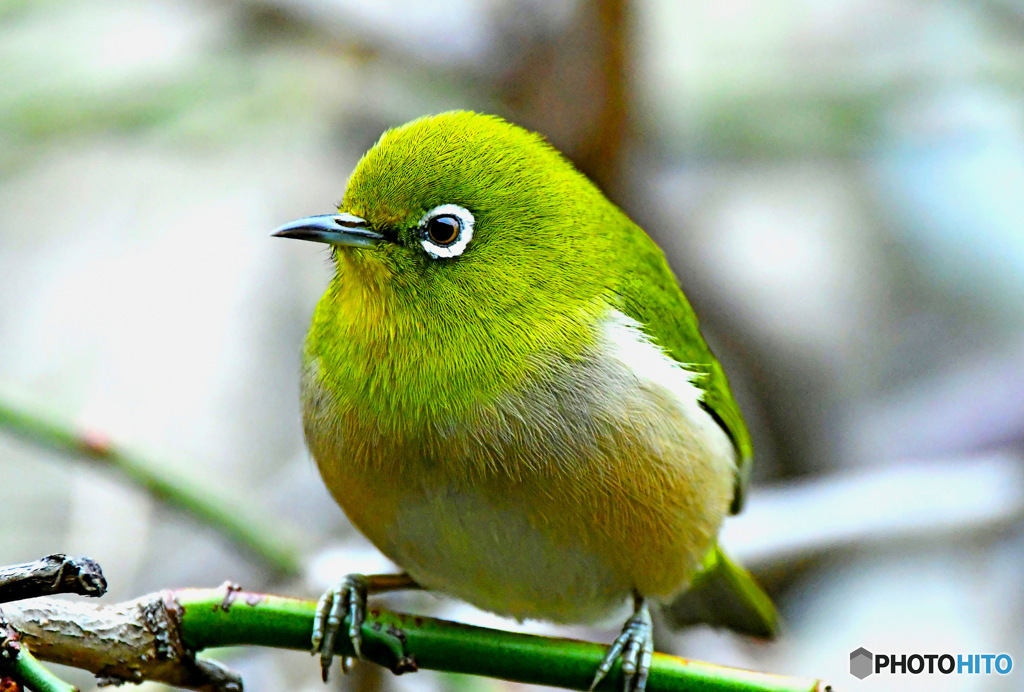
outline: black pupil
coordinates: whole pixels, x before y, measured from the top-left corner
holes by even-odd
[[[454,242],[458,238],[461,227],[458,219],[450,215],[441,215],[431,219],[428,223],[427,228],[427,232],[431,241],[438,245],[448,245]]]

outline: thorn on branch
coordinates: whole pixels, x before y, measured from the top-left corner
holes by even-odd
[[[107,584],[100,567],[95,561],[85,557],[68,557],[63,554],[54,554],[33,562],[0,568],[0,603],[62,593],[71,593],[98,598],[106,592]]]
[[[242,591],[242,587],[238,584],[230,581],[226,581],[220,587],[225,589],[225,595],[223,600],[219,606],[224,612],[229,612],[237,594]]]

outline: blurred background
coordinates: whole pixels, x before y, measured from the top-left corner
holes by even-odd
[[[277,567],[180,511],[166,507],[114,470],[74,460],[0,430],[1,564],[22,562],[54,552],[88,555],[103,564],[114,602],[168,586],[213,586],[229,578],[247,587],[312,597],[345,573],[389,568],[349,526],[323,489],[301,438],[297,385],[301,340],[329,273],[325,255],[309,245],[271,239],[268,231],[285,220],[332,211],[359,156],[385,129],[426,113],[461,107],[497,113],[547,135],[662,245],[724,364],[756,438],[756,477],[747,512],[728,521],[722,539],[766,584],[786,618],[784,636],[770,645],[708,630],[657,633],[659,648],[685,656],[772,672],[825,678],[842,690],[1020,690],[1024,660],[1024,137],[1024,3],[1019,0],[566,0],[418,2],[414,0],[0,0],[0,404],[34,411],[118,442],[167,471],[199,479],[272,527],[300,554],[299,569]],[[849,676],[849,652],[861,646],[877,653],[1010,653],[1017,664],[1010,676]],[[321,690],[316,663],[299,653],[250,649],[222,655],[252,690]],[[397,678],[366,665],[331,687],[364,690],[519,690],[509,682],[424,673]],[[420,594],[385,598],[390,606],[486,624],[611,641],[620,625],[577,630],[505,622],[443,599]],[[86,674],[61,672],[88,690],[96,684]]]

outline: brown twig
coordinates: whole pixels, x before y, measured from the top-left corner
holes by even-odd
[[[102,683],[114,684],[152,680],[203,692],[241,692],[241,677],[216,662],[197,659],[181,640],[179,623],[180,609],[175,600],[162,593],[154,593],[132,601],[107,606],[47,599],[4,606],[6,619],[36,656],[40,659],[78,667],[96,675]]]
[[[107,584],[101,569],[97,563],[86,557],[75,558],[60,554],[53,554],[33,562],[10,566],[0,567],[0,603],[63,593],[71,593],[94,597],[102,596],[106,592]]]

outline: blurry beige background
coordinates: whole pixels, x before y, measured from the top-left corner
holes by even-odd
[[[297,380],[301,339],[330,269],[316,248],[269,238],[271,228],[294,217],[331,212],[358,157],[386,127],[455,106],[495,112],[546,133],[662,244],[729,373],[757,439],[757,483],[747,512],[727,524],[723,541],[755,570],[782,608],[787,630],[776,644],[760,644],[719,632],[658,633],[659,647],[682,655],[779,673],[824,677],[843,690],[1020,690],[1024,665],[1024,464],[1024,3],[1019,0],[672,0],[531,1],[215,0],[0,0],[0,399],[109,434],[115,441],[243,497],[250,510],[277,524],[303,549],[306,576],[286,581],[194,520],[159,504],[116,474],[39,449],[0,431],[1,563],[16,563],[58,551],[91,556],[104,566],[114,601],[164,587],[235,582],[310,597],[347,571],[386,568],[323,491],[300,437]],[[877,653],[1010,653],[1017,664],[1010,676],[873,676],[861,682],[848,675],[848,652],[862,645]],[[316,663],[300,653],[247,650],[223,654],[252,690],[321,690]],[[511,683],[424,673],[397,679],[367,667],[331,686],[365,689],[512,689]],[[507,627],[514,626],[430,595],[389,598],[396,607]],[[524,629],[611,640],[618,626],[572,631],[527,622]],[[63,671],[88,689],[89,677]]]

